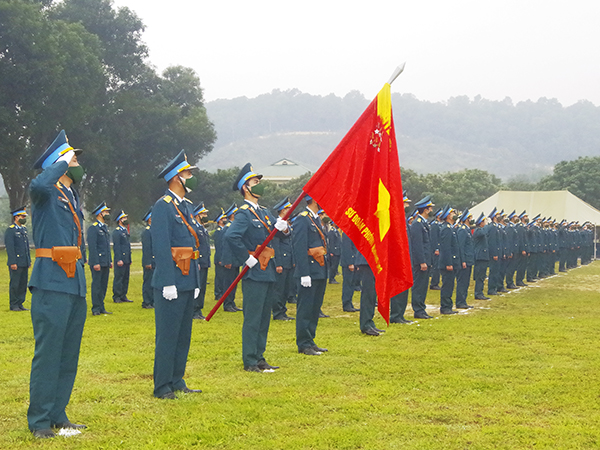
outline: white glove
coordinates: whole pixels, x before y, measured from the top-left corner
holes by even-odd
[[[274,226],[279,231],[283,232],[287,231],[288,227],[288,222],[280,217],[278,217]]]
[[[170,301],[177,298],[178,294],[177,293],[177,289],[175,285],[171,285],[173,286],[167,286],[163,287],[163,297],[168,300]]]
[[[253,268],[258,262],[258,261],[253,255],[249,255],[249,256],[245,263],[249,268]]]
[[[66,161],[69,164],[74,156],[75,154],[74,150],[70,150],[68,151],[60,157],[58,158],[56,162],[62,161]]]
[[[304,287],[311,287],[311,277],[309,276],[304,276],[302,277],[301,278],[301,285]]]
[[[194,299],[198,298],[200,291],[200,289],[199,288],[195,288],[194,293]]]

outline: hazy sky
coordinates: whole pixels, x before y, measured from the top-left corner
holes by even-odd
[[[159,70],[177,64],[194,68],[200,77],[206,100],[243,96],[252,97],[278,89],[297,88],[306,93],[324,95],[331,93],[342,96],[352,90],[359,90],[368,98],[374,97],[398,64],[406,60],[406,70],[391,87],[393,92],[412,93],[422,100],[441,101],[457,95],[480,96],[494,101],[510,97],[514,102],[543,97],[556,98],[566,107],[584,98],[600,106],[600,0],[505,0],[499,1],[477,0],[393,0],[345,1],[331,0],[280,1],[130,0],[114,0],[115,6],[126,6],[135,11],[147,27],[143,38],[150,48],[150,60]]]

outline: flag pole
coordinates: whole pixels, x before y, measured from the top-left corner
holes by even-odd
[[[395,69],[387,83],[391,85],[394,81],[404,70],[406,63],[407,62],[403,62]]]
[[[245,263],[243,268],[229,287],[217,302],[205,319],[208,322],[213,316],[231,292],[250,268]],[[274,237],[278,230],[274,227],[273,229],[263,243],[256,250],[254,256],[257,259],[264,249]],[[300,194],[287,212],[285,214],[282,219],[287,220],[291,214],[300,203],[306,194],[302,190]]]

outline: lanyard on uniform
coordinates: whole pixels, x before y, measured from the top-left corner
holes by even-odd
[[[326,240],[324,235],[320,227],[314,220],[310,214],[308,216],[312,223],[314,224],[318,231],[322,240],[323,244],[324,247],[327,248]]]
[[[270,227],[263,221],[254,209],[253,207],[249,207],[250,210],[265,227],[265,228],[269,234],[271,231]]]
[[[74,221],[76,226],[78,230],[78,246],[80,249],[81,245],[81,224],[78,216],[74,209],[74,208],[68,198],[59,187],[55,184],[54,187],[65,197],[62,197],[67,203],[73,215]]]
[[[182,220],[195,240],[196,244],[196,248],[199,248],[200,246],[199,240],[196,232],[195,231],[189,224],[182,213],[180,211],[174,201],[173,200],[173,204],[175,208],[179,214]]]

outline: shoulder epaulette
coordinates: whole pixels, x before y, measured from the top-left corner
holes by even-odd
[[[11,228],[15,228],[15,226],[16,225],[12,224],[8,227]]]
[[[306,216],[308,215],[308,211],[304,211],[299,214],[302,216]]]
[[[93,223],[93,226],[98,226],[99,222],[98,223],[97,221]]]
[[[163,200],[168,203],[171,202],[172,198],[172,197],[168,195],[164,195],[166,196],[163,196]]]
[[[149,230],[150,228],[150,226],[146,226],[146,229]]]
[[[225,227],[230,227],[232,222],[230,222],[226,224]]]
[[[250,206],[246,203],[239,208],[240,209],[248,209],[249,207]]]

